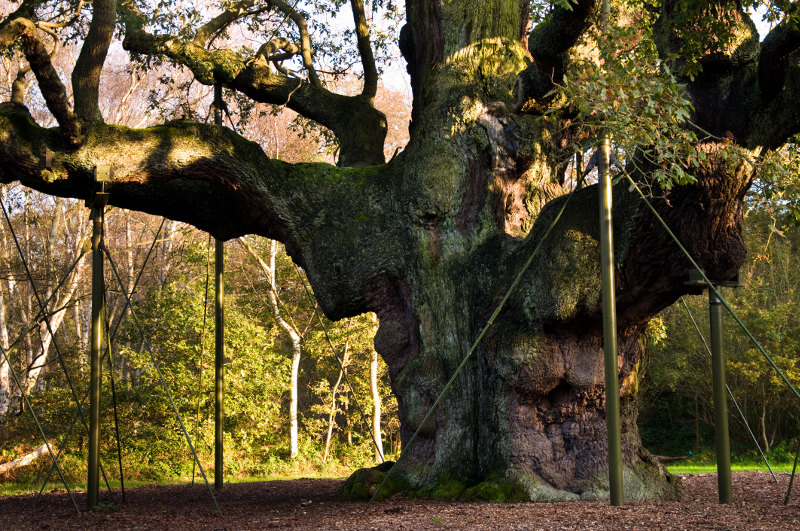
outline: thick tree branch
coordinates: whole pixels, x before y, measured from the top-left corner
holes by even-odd
[[[767,35],[762,43],[759,64],[759,88],[760,86],[763,101],[770,101],[778,95],[786,80],[791,60],[791,55],[800,48],[800,29],[796,22],[792,23],[784,21],[777,26]]]
[[[7,46],[19,39],[22,43],[23,52],[36,78],[43,97],[49,110],[55,118],[61,129],[61,133],[67,145],[73,147],[77,146],[82,140],[82,132],[80,123],[70,107],[65,88],[52,64],[50,54],[39,37],[37,28],[29,19],[17,18],[0,29],[0,47]]]
[[[209,51],[191,42],[187,43],[175,37],[151,35],[132,25],[127,30],[123,45],[127,50],[142,54],[167,57],[189,68],[199,82],[208,85],[219,83],[238,91],[259,102],[287,106],[302,115],[330,129],[340,142],[340,157],[338,164],[344,166],[363,166],[383,163],[383,143],[387,128],[385,116],[362,97],[347,97],[332,93],[320,85],[277,74],[269,69],[269,65],[258,57],[248,62],[229,50]]]
[[[75,101],[75,113],[79,119],[86,123],[90,123],[102,119],[99,108],[99,90],[100,76],[114,31],[116,15],[116,0],[93,0],[93,14],[88,33],[72,73],[73,96]]]
[[[691,79],[684,75],[690,101],[695,109],[691,120],[699,127],[717,137],[731,140],[748,149],[763,147],[773,149],[779,147],[800,130],[800,115],[797,111],[796,99],[800,91],[800,73],[797,50],[800,46],[800,32],[785,22],[779,24],[760,44],[755,25],[737,3],[731,1],[714,7],[714,14],[727,9],[726,19],[731,24],[725,41],[706,43],[705,55],[698,60],[703,69]],[[675,2],[671,0],[664,3],[660,16],[654,28],[660,53],[665,58],[670,54],[678,55],[673,71],[679,72],[686,61],[683,57],[687,37],[680,32],[674,19],[682,14]],[[708,16],[707,12],[701,12],[696,16]],[[695,23],[691,22],[683,25],[690,27]]]
[[[535,61],[555,62],[576,43],[579,38],[591,25],[591,17],[595,12],[597,5],[597,0],[577,0],[570,10],[560,6],[555,7],[550,15],[542,22],[534,27],[529,36],[528,43],[528,48]]]
[[[357,40],[357,44],[364,72],[364,86],[362,94],[372,101],[377,93],[378,78],[378,74],[369,36],[369,27],[366,20],[363,1],[361,0],[351,0],[351,4],[356,31]]]
[[[181,121],[141,130],[97,124],[88,132],[86,140],[77,150],[65,151],[56,130],[39,128],[17,105],[0,104],[0,182],[20,181],[23,185],[54,195],[88,199],[93,192],[93,169],[101,164],[110,166],[112,177],[109,204],[187,222],[223,240],[251,233],[285,242],[289,254],[307,271],[323,308],[330,317],[353,315],[369,310],[366,285],[402,268],[408,253],[402,246],[397,212],[400,177],[387,166],[358,170],[322,164],[290,164],[268,158],[259,146],[222,127]],[[45,163],[48,149],[51,153],[49,166]]]
[[[764,146],[770,149],[774,149],[784,144],[793,136],[800,133],[800,71],[800,56],[793,54],[787,66],[784,80],[780,91],[770,99],[760,104],[751,111],[748,122],[749,126],[745,144],[747,147]]]
[[[300,44],[291,42],[286,38],[278,37],[272,39],[261,46],[255,56],[251,61],[265,66],[271,63],[280,71],[280,62],[287,60],[301,53],[301,48]],[[283,53],[275,53],[279,50],[283,50]]]
[[[545,95],[551,91],[555,85],[561,82],[565,69],[566,54],[575,44],[580,37],[591,25],[592,19],[597,7],[597,0],[577,0],[570,10],[557,5],[548,17],[532,30],[528,38],[528,49],[533,58],[533,63],[519,75],[514,87],[514,106],[517,111],[527,111],[540,112]]]

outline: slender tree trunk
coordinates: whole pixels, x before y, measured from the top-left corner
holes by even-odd
[[[24,238],[21,244],[23,256],[26,261],[30,262],[30,230],[29,215],[30,193],[26,193],[26,199],[23,211],[24,234]],[[23,322],[30,323],[33,316],[33,299],[31,285],[27,285],[19,291],[24,294],[22,303],[24,306],[22,309],[21,315]],[[34,357],[34,342],[31,334],[26,334],[24,342],[26,353],[26,366],[31,367]],[[22,373],[20,385],[27,388],[26,380],[28,375],[26,371]],[[28,278],[26,284],[31,281]]]
[[[353,438],[352,425],[350,413],[350,402],[349,397],[351,390],[347,389],[343,401],[344,405],[345,423],[348,447],[353,445]]]
[[[270,244],[270,253],[269,264],[264,261],[247,242],[244,238],[239,238],[240,242],[256,261],[266,274],[268,282],[268,301],[273,314],[279,325],[290,338],[292,346],[292,358],[290,388],[290,455],[292,459],[299,456],[298,443],[298,392],[299,370],[302,350],[301,345],[301,333],[281,316],[279,301],[277,293],[276,272],[276,259],[278,247],[278,241],[272,240]]]
[[[694,414],[695,422],[694,420],[695,433],[695,437],[694,450],[697,451],[699,450],[701,443],[700,421],[698,401],[698,396],[695,391],[694,400]]]
[[[291,386],[290,401],[290,456],[293,460],[299,456],[298,443],[298,414],[299,388],[299,368],[301,356],[301,349],[299,336],[295,337],[293,334],[292,339],[293,354],[292,359],[290,388]]]
[[[9,322],[7,302],[11,302],[14,294],[14,283],[13,275],[9,274],[5,278],[4,286],[0,286],[0,342],[6,355],[0,365],[0,424],[5,423],[10,412],[13,393],[8,354],[9,342]],[[0,254],[5,263],[9,263],[8,258],[8,248],[7,231],[4,224],[0,224],[1,245]],[[3,186],[0,190],[0,200],[5,206],[6,198],[6,190]],[[8,289],[4,293],[4,288]],[[8,293],[8,299],[5,298]]]
[[[5,298],[3,287],[0,287],[0,345],[2,345],[3,351],[0,355],[2,355],[2,361],[0,364],[0,424],[4,423],[9,410],[12,392],[10,373],[9,361],[6,355],[9,345],[8,322]]]
[[[331,406],[329,410],[328,421],[328,425],[322,462],[326,463],[329,452],[333,430],[335,422],[336,410],[336,394],[344,373],[340,368],[337,379],[331,391]]]
[[[331,443],[337,409],[336,406],[336,397],[338,389],[344,375],[344,370],[348,366],[349,358],[349,339],[344,348],[342,363],[342,368],[340,368],[337,379],[331,391],[331,406],[329,411],[328,426],[322,463],[325,463],[328,456]]]
[[[50,308],[61,308],[48,317],[50,325],[49,330],[45,320],[38,327],[41,340],[41,345],[29,367],[25,384],[26,392],[30,392],[36,388],[40,377],[46,365],[50,350],[54,339],[53,334],[57,333],[63,322],[68,310],[68,306],[75,295],[82,279],[83,273],[83,264],[78,264],[67,284],[61,288],[63,291],[61,296],[57,296],[55,302],[51,304]],[[73,261],[78,256],[72,256]]]
[[[378,462],[384,462],[384,455],[381,428],[381,399],[378,384],[378,356],[377,352],[373,350],[371,354],[370,371],[370,379],[373,404],[373,419],[372,426],[373,436],[375,443],[375,460]]]

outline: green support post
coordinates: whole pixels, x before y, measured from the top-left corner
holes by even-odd
[[[215,339],[215,488],[220,491],[223,487],[224,472],[223,449],[223,421],[224,417],[223,402],[224,368],[224,312],[223,301],[224,285],[223,281],[224,265],[224,242],[220,240],[215,240]]]
[[[726,359],[723,347],[722,324],[722,303],[716,295],[713,290],[709,290],[709,307],[711,338],[715,433],[715,440],[717,460],[718,488],[719,502],[725,504],[732,504],[732,482],[731,473],[727,399],[726,388]]]
[[[88,510],[92,510],[98,505],[99,491],[99,470],[100,414],[102,367],[100,358],[103,345],[103,335],[105,308],[103,261],[101,246],[104,220],[104,210],[109,195],[105,190],[105,184],[110,181],[110,168],[105,166],[95,168],[95,182],[96,190],[90,204],[93,225],[92,244],[92,309],[90,363],[89,449],[88,460],[87,499]]]
[[[223,304],[224,298],[224,241],[215,239],[215,488],[220,491],[223,487],[224,477],[224,466],[223,421],[224,417],[223,402],[224,368],[224,308]],[[215,87],[214,110],[216,125],[222,125],[222,87],[218,83]]]
[[[610,144],[608,134],[603,131],[598,156],[600,208],[600,237],[603,319],[607,429],[610,500],[612,506],[620,506],[624,503],[622,457],[620,401],[619,396],[617,332],[616,319],[614,265],[612,204],[612,189],[609,171],[609,160]]]

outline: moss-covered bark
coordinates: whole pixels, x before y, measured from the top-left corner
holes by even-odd
[[[20,106],[0,105],[0,181],[16,180],[51,194],[89,197],[92,169],[99,164],[112,166],[111,204],[187,221],[224,239],[251,232],[284,241],[291,256],[306,269],[323,310],[333,319],[373,310],[381,319],[374,346],[387,362],[398,403],[403,440],[406,444],[565,200],[557,175],[570,134],[567,116],[514,113],[531,93],[511,93],[520,73],[532,72],[531,52],[559,62],[575,31],[547,47],[549,32],[572,19],[563,11],[526,46],[524,2],[518,0],[448,1],[408,0],[408,22],[401,45],[411,73],[414,96],[412,138],[407,148],[390,162],[357,169],[318,164],[288,164],[269,159],[258,146],[216,126],[177,121],[141,131],[97,124],[78,148],[65,148],[60,131],[39,128]],[[607,481],[596,188],[579,190],[517,290],[398,468],[390,490],[409,489],[435,497],[501,500],[560,500],[605,497]],[[621,185],[614,190],[620,380],[623,406],[626,498],[677,497],[681,488],[641,447],[636,427],[635,399],[642,353],[641,335],[648,318],[687,291],[688,264],[634,195]],[[710,277],[722,280],[734,275],[745,254],[739,230],[742,200],[752,176],[748,166],[732,166],[718,154],[723,144],[705,143],[706,165],[696,172],[698,184],[677,189],[658,208]],[[226,74],[218,56],[200,54],[212,77],[246,93],[274,80],[261,71],[243,69]],[[791,111],[775,117],[778,131],[759,123],[744,132],[742,146],[784,138],[800,125]],[[386,470],[357,472],[345,488],[352,497],[371,495]],[[798,69],[789,69],[783,86],[768,104],[751,106],[758,118],[794,96]],[[758,78],[721,76],[717,84],[728,104],[741,86]],[[590,21],[594,3],[580,1],[576,12],[583,27]],[[304,86],[296,96],[311,106],[314,88]],[[755,59],[744,59],[743,72],[757,72]],[[348,134],[354,139],[376,130],[370,126]],[[693,95],[713,95],[713,87],[702,85]]]

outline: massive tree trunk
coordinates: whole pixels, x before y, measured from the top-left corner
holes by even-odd
[[[316,164],[291,165],[267,158],[261,149],[226,129],[198,123],[174,122],[144,130],[80,123],[62,111],[66,131],[40,129],[17,104],[0,108],[0,177],[58,195],[89,197],[93,166],[110,163],[114,176],[109,203],[189,222],[223,240],[250,232],[283,241],[291,257],[306,270],[322,309],[332,320],[373,310],[381,320],[374,347],[386,361],[398,403],[404,447],[563,204],[559,173],[573,139],[569,112],[523,114],[516,111],[546,110],[573,45],[593,20],[595,1],[579,0],[570,11],[556,7],[551,18],[527,34],[527,3],[516,0],[408,0],[401,49],[409,64],[414,98],[411,141],[391,162],[358,169]],[[515,293],[397,469],[396,487],[417,488],[443,483],[477,484],[475,496],[520,496],[536,501],[607,496],[605,406],[600,306],[597,189],[591,186],[577,191]],[[800,128],[797,112],[783,112],[800,80],[793,54],[799,42],[787,28],[763,55],[736,52],[759,43],[746,35],[734,52],[717,51],[688,91],[697,110],[693,121],[725,140],[704,140],[705,163],[693,171],[698,183],[675,189],[656,206],[711,279],[726,280],[734,277],[745,253],[740,233],[743,198],[752,178],[751,167],[726,161],[720,153],[730,141],[748,149],[778,146]],[[689,264],[635,195],[622,184],[614,189],[616,279],[626,498],[677,497],[680,486],[642,447],[636,427],[636,394],[647,319],[688,291]],[[201,52],[170,39],[150,39],[140,32],[124,44],[139,53],[165,55],[191,67],[202,83],[220,82],[262,101],[284,98],[285,85],[256,61],[246,63]],[[335,115],[365,116],[359,134],[341,129],[342,162],[360,166],[377,162],[373,143],[363,140],[381,135],[380,117],[363,112],[369,96],[338,99]],[[289,104],[301,110],[321,89],[298,81]],[[758,81],[772,60],[784,75],[779,84]],[[678,45],[667,29],[662,47],[665,54]],[[671,3],[667,1],[661,24],[669,29]],[[719,103],[732,111],[723,118],[711,108]],[[648,180],[641,164],[633,177]],[[45,164],[46,149],[54,152],[52,165]]]

